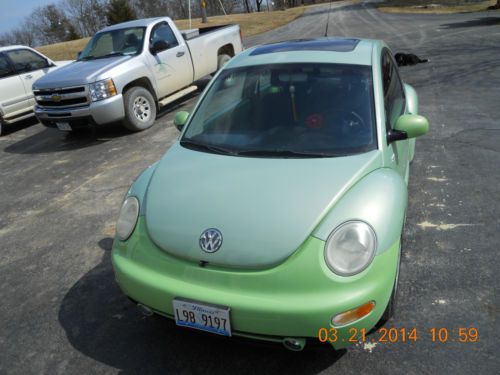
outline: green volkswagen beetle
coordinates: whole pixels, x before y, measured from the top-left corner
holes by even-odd
[[[207,331],[215,334],[281,342],[289,349],[301,350],[309,340],[329,341],[336,349],[348,346],[393,313],[399,270],[402,232],[405,220],[409,166],[414,154],[415,138],[428,132],[428,120],[418,115],[418,98],[414,89],[401,81],[392,53],[382,41],[357,39],[324,38],[270,44],[248,49],[231,60],[211,81],[191,114],[178,112],[174,123],[182,133],[162,159],[143,172],[132,185],[124,201],[117,224],[112,259],[117,281],[125,294],[138,304],[145,313],[156,313],[175,320],[177,325]]]

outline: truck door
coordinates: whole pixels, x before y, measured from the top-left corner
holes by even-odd
[[[179,90],[191,84],[193,79],[193,69],[189,51],[184,39],[178,40],[168,23],[163,21],[153,27],[150,35],[149,44],[149,54],[147,51],[148,60],[151,65],[157,84],[160,98]],[[152,48],[155,42],[163,41],[167,43],[164,50],[155,54],[151,53]]]
[[[36,53],[28,49],[22,48],[4,52],[14,66],[15,69],[20,76],[25,88],[26,93],[30,96],[31,105],[35,105],[35,103],[32,92],[32,86],[35,81],[49,72],[50,64],[48,60]]]
[[[10,62],[4,54],[0,53],[0,113],[4,118],[8,120],[8,118],[28,111],[32,109],[32,105],[30,100],[30,96],[26,91],[21,78],[14,69]]]

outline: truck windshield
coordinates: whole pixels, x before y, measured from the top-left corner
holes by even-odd
[[[275,64],[223,70],[211,86],[194,114],[181,140],[182,146],[203,151],[242,156],[290,158],[342,156],[365,152],[377,148],[371,67],[355,65],[331,64]]]
[[[141,53],[144,39],[145,28],[141,27],[136,27],[134,28],[127,28],[114,30],[98,33],[90,40],[85,48],[80,55],[79,60],[87,60],[110,57],[118,55],[133,55]]]

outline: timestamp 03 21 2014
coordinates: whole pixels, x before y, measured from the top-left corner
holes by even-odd
[[[318,330],[318,338],[320,342],[327,342],[334,343],[340,341],[354,343],[370,341],[370,342],[393,343],[399,342],[404,343],[416,342],[425,339],[435,343],[445,343],[449,342],[468,343],[474,343],[479,341],[479,333],[476,327],[461,327],[453,329],[449,329],[444,327],[434,327],[420,330],[415,327],[409,328],[383,327],[378,329],[367,339],[368,332],[363,328],[357,328],[353,327],[348,329],[348,337],[341,337],[337,329],[332,327],[330,328],[323,327]]]

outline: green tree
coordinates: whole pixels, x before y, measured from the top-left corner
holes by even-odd
[[[108,24],[111,25],[132,20],[137,19],[137,16],[134,10],[127,0],[110,0],[106,9],[106,16]]]

